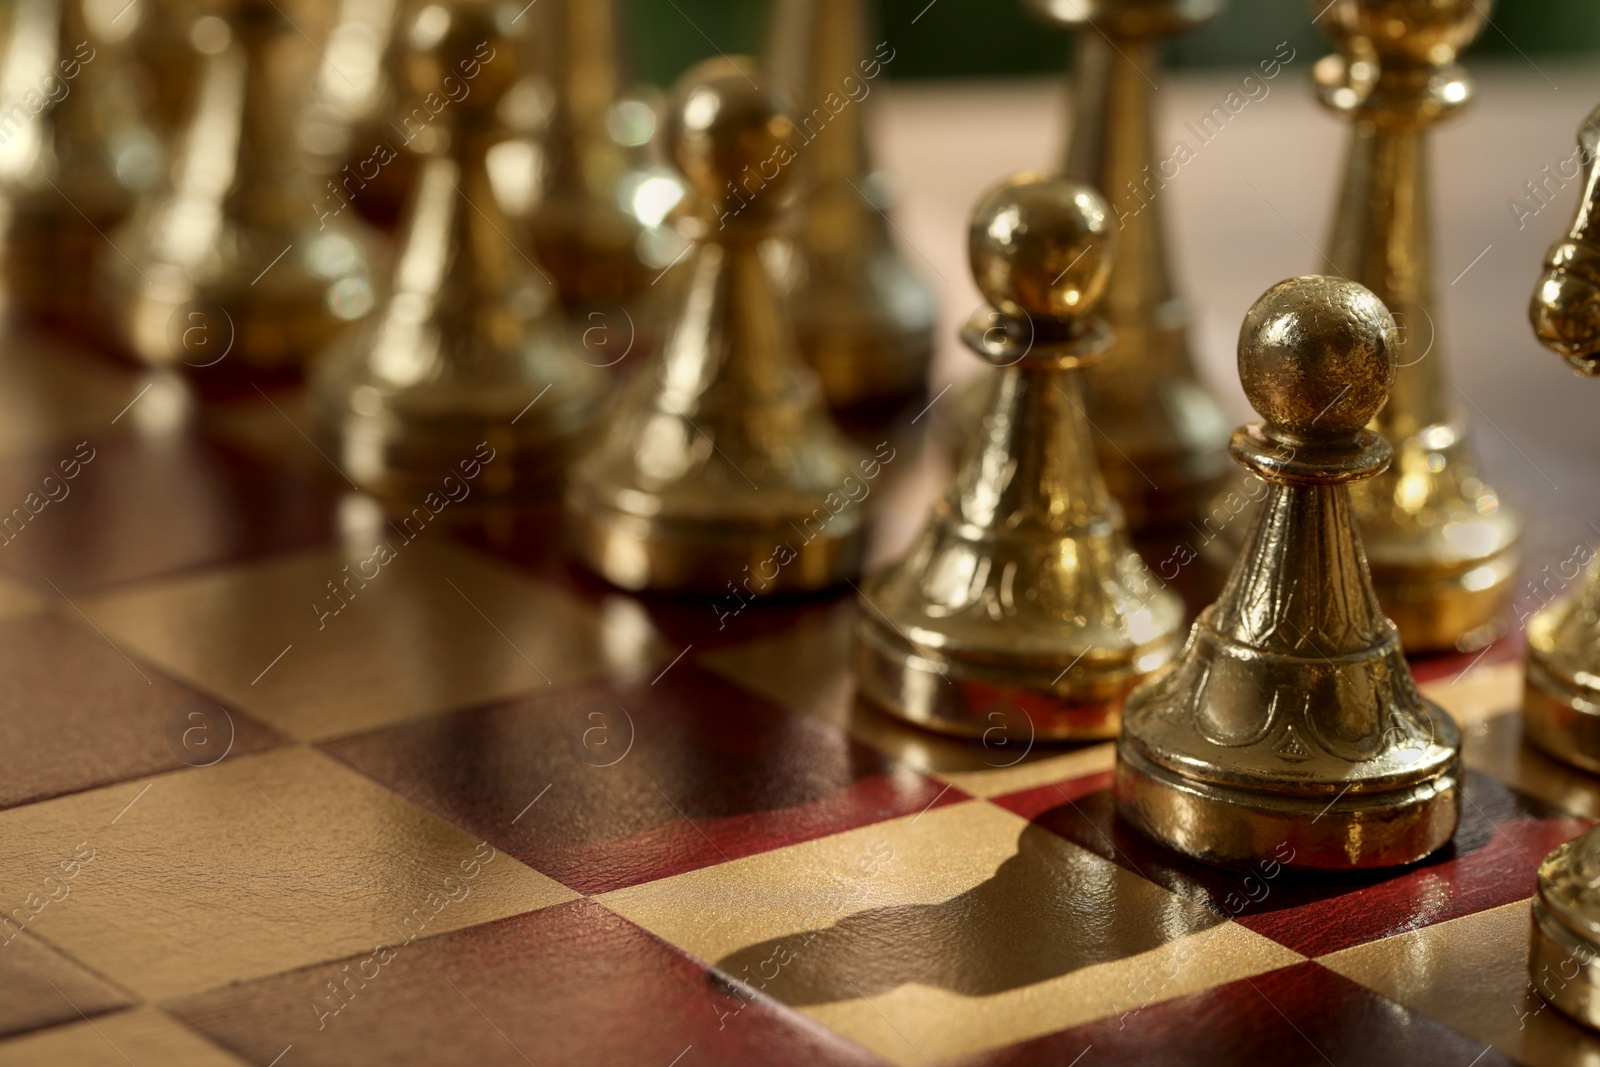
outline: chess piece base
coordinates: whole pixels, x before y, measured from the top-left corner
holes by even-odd
[[[1528,962],[1530,986],[1539,996],[1570,1017],[1590,1027],[1600,1029],[1600,920],[1595,903],[1597,831],[1591,830],[1554,848],[1540,861],[1532,906]]]
[[[1114,789],[1119,814],[1145,834],[1179,852],[1206,863],[1224,867],[1245,867],[1270,854],[1296,870],[1344,870],[1393,867],[1418,861],[1444,845],[1452,837],[1459,818],[1459,760],[1449,764],[1438,774],[1399,789],[1334,795],[1330,801],[1320,794],[1298,795],[1229,788],[1182,777],[1142,757],[1120,742]],[[1282,846],[1292,849],[1292,859],[1282,860]]]
[[[1536,644],[1531,644],[1526,660],[1526,676],[1523,711],[1526,735],[1535,746],[1557,759],[1595,773],[1600,773],[1600,689],[1572,677],[1542,656]]]
[[[801,346],[808,362],[819,377],[827,404],[834,409],[847,409],[918,395],[925,390],[928,367],[932,357],[931,337],[896,337],[888,335],[871,339],[866,343],[852,343],[847,337],[801,336]]]
[[[722,595],[738,589],[760,596],[813,592],[839,585],[860,572],[866,530],[864,516],[855,507],[839,513],[809,541],[796,536],[797,525],[781,518],[759,525],[738,525],[728,522],[641,518],[604,505],[575,482],[568,496],[569,536],[574,555],[587,567],[618,587],[634,591],[693,592]],[[790,553],[780,554],[780,546],[788,546]]]
[[[1528,965],[1532,987],[1545,1000],[1569,1017],[1593,1029],[1600,1028],[1600,947],[1581,938],[1557,920],[1539,896],[1535,896],[1531,910],[1531,926]],[[1571,977],[1567,977],[1575,967],[1577,972]]]
[[[1135,670],[1134,663],[1154,650],[1164,663],[1173,654],[1172,641],[1165,641],[1166,650],[1136,649],[1120,662],[1103,668],[1100,683],[1087,688],[1081,679],[1062,682],[1073,659],[1069,654],[1058,663],[1018,663],[995,659],[982,660],[916,647],[865,606],[857,620],[855,663],[858,684],[865,696],[887,713],[936,732],[972,738],[990,736],[998,726],[1009,734],[1047,741],[1099,740],[1115,737],[1120,729],[1123,700],[1146,675]],[[1024,716],[1025,728],[1015,722],[1018,711]]]
[[[1448,566],[1386,566],[1376,558],[1371,543],[1368,547],[1374,588],[1385,613],[1399,628],[1402,645],[1408,652],[1449,651],[1476,651],[1506,633],[1505,607],[1511,597],[1521,556],[1513,533],[1507,547],[1484,557],[1454,563]]]
[[[384,416],[362,416],[346,411],[321,413],[330,453],[339,457],[340,467],[361,489],[383,500],[411,504],[419,503],[429,494],[444,494],[443,478],[479,471],[470,477],[473,494],[500,502],[540,498],[557,491],[579,435],[592,419],[597,397],[575,396],[553,425],[550,419],[554,405],[542,412],[547,418],[530,432],[478,417],[420,423]]]

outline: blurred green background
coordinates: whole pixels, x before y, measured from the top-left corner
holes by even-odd
[[[898,52],[889,72],[894,78],[1015,76],[1059,70],[1067,52],[1066,35],[1043,28],[1023,12],[1021,0],[931,0],[880,0],[880,38],[888,40]],[[668,85],[690,64],[719,50],[730,54],[760,52],[767,6],[765,0],[631,0],[640,73],[657,84]],[[1174,66],[1197,67],[1252,63],[1268,55],[1284,39],[1316,56],[1328,48],[1309,20],[1312,13],[1306,0],[1231,0],[1224,15],[1203,31],[1172,43],[1169,58]],[[1492,23],[1472,49],[1472,57],[1524,63],[1541,58],[1600,55],[1600,0],[1502,0],[1493,11]]]

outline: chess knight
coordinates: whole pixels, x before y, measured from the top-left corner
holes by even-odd
[[[1121,815],[1158,841],[1203,861],[1229,866],[1255,863],[1287,844],[1295,867],[1333,870],[1392,866],[1420,860],[1449,841],[1458,822],[1460,765],[1458,727],[1443,710],[1418,694],[1395,628],[1379,609],[1353,513],[1349,483],[1378,476],[1393,458],[1390,444],[1367,424],[1388,398],[1400,339],[1394,319],[1373,293],[1354,282],[1303,276],[1272,287],[1247,314],[1239,340],[1239,374],[1247,396],[1263,421],[1237,430],[1230,445],[1235,460],[1271,484],[1253,514],[1242,552],[1218,600],[1201,613],[1173,669],[1127,698],[1114,791]]]
[[[1585,584],[1577,595],[1542,610],[1529,623],[1524,716],[1529,739],[1558,758],[1600,772],[1600,560],[1592,564]],[[1539,341],[1563,356],[1580,374],[1600,378],[1600,157],[1600,108],[1595,109],[1578,133],[1589,171],[1584,194],[1568,237],[1551,248],[1530,305],[1530,317]]]

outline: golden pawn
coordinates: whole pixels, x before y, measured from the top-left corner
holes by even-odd
[[[576,553],[586,565],[622,588],[731,593],[738,597],[817,589],[845,581],[859,571],[865,523],[858,501],[879,467],[845,439],[829,418],[818,382],[799,354],[787,309],[764,260],[763,248],[781,233],[788,211],[797,130],[775,94],[756,85],[762,74],[750,61],[714,59],[693,67],[679,83],[668,117],[667,148],[689,183],[695,201],[682,223],[695,246],[687,259],[661,353],[635,375],[596,445],[574,467],[567,498]]]
[[[1251,519],[1244,550],[1218,600],[1201,613],[1173,670],[1127,698],[1114,790],[1120,814],[1148,835],[1194,858],[1226,866],[1271,859],[1292,867],[1335,870],[1399,865],[1425,857],[1449,840],[1459,820],[1459,730],[1446,713],[1417,692],[1397,635],[1376,600],[1352,512],[1349,483],[1379,475],[1393,457],[1387,440],[1365,426],[1388,398],[1401,341],[1394,319],[1373,293],[1350,281],[1304,276],[1279,283],[1257,301],[1245,318],[1239,340],[1239,372],[1247,397],[1265,421],[1237,430],[1230,445],[1235,460],[1271,484]]]
[[[0,66],[0,192],[3,196],[4,272],[11,302],[23,313],[81,330],[87,325],[82,279],[93,276],[95,264],[117,256],[105,237],[131,212],[136,193],[158,178],[162,162],[162,144],[140,114],[139,77],[129,60],[128,35],[140,21],[136,13],[116,21],[115,12],[82,0],[14,0],[5,28],[4,57]]]
[[[414,503],[456,467],[493,454],[480,484],[491,497],[521,496],[552,487],[563,473],[574,440],[592,422],[605,388],[604,374],[581,360],[568,340],[553,287],[523,255],[510,236],[513,227],[494,199],[487,157],[508,136],[496,110],[517,79],[513,44],[504,31],[516,5],[475,0],[453,0],[420,10],[405,31],[408,90],[419,99],[437,93],[452,100],[410,147],[424,156],[404,217],[401,241],[389,295],[358,332],[343,336],[313,369],[312,394],[321,423],[337,442],[341,466],[357,484],[379,496]]]
[[[801,223],[783,269],[803,354],[821,379],[830,406],[838,408],[905,397],[925,390],[937,311],[933,294],[891,241],[887,210],[891,201],[883,177],[873,167],[868,146],[869,100],[894,57],[892,47],[870,44],[871,0],[779,0],[772,10],[769,68],[798,104],[797,168],[801,187]]]
[[[863,583],[857,627],[857,674],[863,693],[892,712],[921,725],[952,733],[982,736],[997,726],[1012,734],[1051,740],[1115,737],[1123,699],[1140,680],[1168,665],[1177,649],[1184,615],[1181,600],[1157,583],[1131,545],[1118,507],[1107,494],[1082,408],[1082,369],[1102,359],[1115,344],[1106,323],[1094,313],[1113,271],[1114,223],[1102,198],[1086,185],[1026,172],[994,186],[975,206],[968,237],[973,277],[995,311],[977,313],[962,333],[967,346],[999,370],[989,410],[965,451],[958,476],[906,559]]]
[[[1192,316],[1174,281],[1166,240],[1163,166],[1178,164],[1156,157],[1153,94],[1163,75],[1160,53],[1164,38],[1201,29],[1218,15],[1223,0],[1103,0],[1089,5],[1076,0],[1026,0],[1036,15],[1048,23],[1077,33],[1071,131],[1063,173],[1104,191],[1118,232],[1120,252],[1101,308],[1116,337],[1113,356],[1088,371],[1085,380],[1088,415],[1110,443],[1100,447],[1100,464],[1110,490],[1121,503],[1134,532],[1183,525],[1200,514],[1232,470],[1226,458],[1230,421],[1196,369],[1188,338]]]
[[[1531,988],[1562,1012],[1592,1028],[1600,1029],[1600,827],[1553,849],[1540,863],[1532,906],[1531,940],[1528,961]]]
[[[1529,622],[1524,717],[1528,738],[1555,757],[1600,773],[1600,559],[1592,563],[1582,589],[1573,597],[1543,609]],[[1586,191],[1567,239],[1551,247],[1530,305],[1530,317],[1539,341],[1562,355],[1581,375],[1600,376],[1600,223],[1600,186],[1595,181],[1600,168],[1600,110],[1595,109],[1578,133],[1589,171]]]
[[[135,356],[154,366],[174,367],[211,381],[296,375],[304,361],[374,305],[370,237],[346,218],[318,218],[315,179],[300,162],[289,122],[294,110],[283,103],[291,85],[314,69],[301,52],[308,45],[273,0],[206,0],[189,36],[200,62],[197,93],[165,186],[143,199],[128,224],[111,238],[123,255],[104,258],[102,277],[118,338]]]
[[[631,303],[684,249],[682,239],[662,221],[685,195],[677,174],[649,166],[649,154],[659,119],[647,99],[634,93],[625,12],[619,0],[543,0],[525,16],[533,25],[531,43],[546,110],[536,134],[538,172],[524,214],[535,255],[552,274],[568,311],[593,313]]]
[[[1471,82],[1455,56],[1483,30],[1492,4],[1486,0],[1311,0],[1321,28],[1340,50],[1317,63],[1314,76],[1323,103],[1353,125],[1343,185],[1327,255],[1332,271],[1369,287],[1394,314],[1405,333],[1393,393],[1372,424],[1394,447],[1395,459],[1386,473],[1351,489],[1380,602],[1411,652],[1478,647],[1501,632],[1519,558],[1520,522],[1478,475],[1465,416],[1449,381],[1434,290],[1432,211],[1427,139],[1432,125],[1459,112],[1471,96]]]

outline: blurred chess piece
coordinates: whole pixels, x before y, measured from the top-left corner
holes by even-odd
[[[1600,826],[1554,848],[1540,863],[1532,907],[1531,941],[1528,956],[1530,986],[1539,996],[1570,1017],[1590,1027],[1600,1030]]]
[[[973,277],[994,310],[977,313],[962,332],[967,346],[999,370],[989,409],[964,454],[959,474],[907,558],[863,582],[857,626],[857,676],[865,694],[900,717],[943,731],[991,738],[999,727],[1013,740],[1115,737],[1123,699],[1140,680],[1168,665],[1179,647],[1183,603],[1154,579],[1129,542],[1119,508],[1107,493],[1082,407],[1082,373],[1116,346],[1106,322],[1095,314],[1113,268],[1114,221],[1104,200],[1087,185],[1026,172],[992,187],[975,206],[968,235]]]
[[[681,79],[668,115],[667,148],[688,181],[694,201],[681,223],[696,246],[687,258],[661,354],[634,376],[594,448],[579,460],[569,481],[568,503],[576,552],[587,566],[624,588],[697,590],[739,598],[823,588],[858,573],[864,535],[863,486],[878,466],[843,436],[830,419],[816,377],[800,356],[784,301],[763,257],[763,246],[782,233],[789,213],[797,129],[775,93],[757,84],[765,76],[752,61],[715,59],[697,65]]]
[[[536,146],[524,215],[535,253],[555,280],[569,312],[587,314],[629,306],[685,249],[684,242],[664,220],[685,194],[681,179],[670,169],[651,165],[650,153],[659,123],[655,108],[633,83],[624,5],[617,0],[542,0],[528,10],[540,109],[533,140]]]
[[[582,360],[567,336],[553,284],[512,240],[512,225],[495,200],[486,159],[509,135],[496,110],[518,77],[514,39],[506,32],[517,5],[481,0],[449,0],[420,9],[405,30],[406,90],[420,100],[434,95],[451,101],[409,147],[423,158],[406,211],[390,293],[359,331],[343,336],[313,370],[312,392],[320,420],[336,440],[341,466],[357,484],[379,496],[414,503],[458,466],[491,456],[480,482],[492,497],[528,496],[558,484],[575,441],[593,419],[606,386],[602,372]]]
[[[124,255],[104,259],[106,287],[120,341],[141,360],[214,380],[297,374],[302,363],[373,306],[372,247],[367,231],[344,218],[318,218],[315,179],[301,163],[288,122],[295,110],[286,102],[283,82],[310,68],[298,51],[309,46],[272,0],[205,0],[205,14],[194,22],[190,36],[202,64],[197,94],[179,143],[167,185],[142,200],[131,221],[111,238]]]
[[[1100,444],[1100,465],[1135,532],[1184,525],[1200,514],[1232,471],[1226,455],[1230,424],[1217,399],[1198,374],[1188,343],[1191,315],[1174,281],[1166,241],[1164,184],[1155,151],[1154,93],[1163,76],[1160,54],[1164,38],[1202,28],[1219,13],[1223,0],[1026,0],[1042,20],[1076,32],[1076,58],[1072,99],[1073,122],[1064,167],[1065,175],[1104,191],[1119,233],[1119,254],[1101,307],[1116,337],[1114,355],[1086,373],[1087,414],[1110,442]]]
[[[298,142],[322,182],[317,212],[338,215],[348,208],[372,224],[388,230],[395,225],[415,178],[419,156],[404,151],[408,138],[432,122],[432,113],[422,99],[411,101],[400,89],[398,23],[405,0],[341,0],[324,48],[309,101],[295,124]]]
[[[196,90],[200,59],[190,44],[189,31],[197,13],[195,0],[146,0],[124,7],[125,0],[114,17],[120,23],[133,22],[128,36],[131,52],[143,83],[140,98],[151,125],[167,141],[174,139],[184,123]]]
[[[1394,314],[1404,336],[1392,397],[1372,425],[1392,443],[1396,455],[1389,471],[1352,489],[1379,600],[1411,652],[1478,647],[1502,632],[1519,558],[1520,522],[1478,474],[1465,415],[1451,384],[1435,296],[1428,141],[1430,127],[1460,111],[1471,95],[1471,81],[1455,57],[1484,28],[1492,4],[1486,0],[1332,0],[1311,0],[1320,26],[1340,50],[1317,63],[1314,76],[1323,104],[1351,122],[1352,134],[1332,237],[1325,247],[1331,271],[1370,287]]]
[[[1529,739],[1557,758],[1600,773],[1600,559],[1591,564],[1584,585],[1575,596],[1542,609],[1529,623],[1524,721]],[[1550,248],[1530,305],[1530,317],[1539,341],[1562,355],[1577,372],[1600,378],[1600,182],[1600,108],[1595,109],[1578,133],[1590,176],[1568,237]],[[1600,1006],[1590,1010],[1589,1018],[1600,1020]],[[1599,908],[1593,913],[1600,924]]]
[[[773,9],[770,31],[770,70],[798,106],[797,183],[801,189],[800,225],[783,267],[802,352],[820,377],[830,406],[840,408],[923,393],[933,348],[936,307],[932,292],[892,242],[887,211],[892,201],[883,176],[874,169],[868,144],[869,104],[894,50],[871,44],[872,0],[778,0]]]
[[[83,279],[93,276],[95,264],[118,255],[106,238],[130,213],[137,193],[158,179],[162,164],[162,144],[139,109],[138,75],[129,62],[128,36],[137,27],[136,13],[118,13],[90,0],[16,0],[10,7],[0,72],[0,184],[4,202],[4,272],[11,302],[21,313],[92,334],[97,326],[85,301]]]
[[[1248,399],[1264,420],[1236,431],[1230,447],[1235,459],[1272,485],[1253,515],[1244,548],[1219,599],[1201,614],[1174,669],[1127,698],[1114,791],[1121,815],[1167,846],[1207,862],[1236,866],[1270,859],[1291,867],[1337,869],[1393,866],[1419,860],[1449,841],[1459,819],[1459,731],[1448,715],[1417,692],[1397,634],[1376,601],[1352,511],[1349,483],[1379,475],[1393,457],[1388,441],[1366,426],[1388,398],[1401,342],[1395,321],[1374,294],[1354,282],[1305,276],[1280,283],[1258,300],[1245,318],[1239,341],[1239,373]]]

